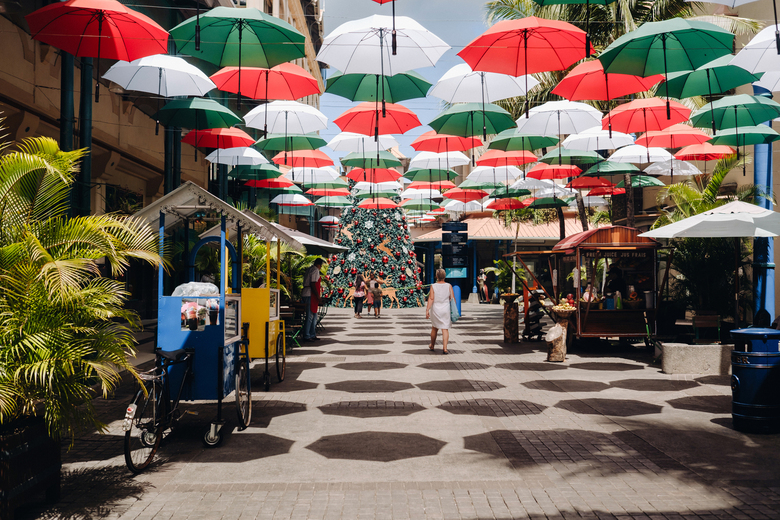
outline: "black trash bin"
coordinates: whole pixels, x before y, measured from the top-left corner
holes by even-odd
[[[780,433],[780,331],[774,329],[758,328],[749,328],[731,331],[732,336],[735,341],[735,349],[732,353],[732,409],[733,425],[736,430],[751,433]]]

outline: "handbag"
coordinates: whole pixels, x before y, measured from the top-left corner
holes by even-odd
[[[450,298],[449,303],[450,301],[450,314],[451,322],[453,323],[457,322],[460,317],[460,313],[458,311],[457,305],[454,299]]]

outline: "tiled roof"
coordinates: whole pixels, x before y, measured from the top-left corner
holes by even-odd
[[[477,218],[464,220],[468,227],[468,238],[472,240],[514,240],[517,229],[515,222],[509,227],[504,226],[503,222],[495,218]],[[532,240],[536,243],[540,240],[549,240],[557,242],[560,238],[559,222],[555,221],[550,223],[536,225],[521,221],[518,237],[518,242],[525,240]],[[565,219],[565,227],[567,236],[583,232],[579,219],[570,217]],[[412,242],[436,242],[441,241],[442,229],[437,229],[415,238]]]

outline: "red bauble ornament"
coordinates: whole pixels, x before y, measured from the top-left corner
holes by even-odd
[[[407,298],[408,299],[405,295],[402,299],[403,302],[407,302]]]
[[[404,235],[404,239],[407,240],[409,239],[409,235]]]
[[[376,258],[374,257],[372,257],[371,260],[372,263],[375,263],[376,262]]]
[[[401,254],[401,252],[399,251],[395,251],[395,253],[394,253],[396,257],[396,258],[400,258]]]
[[[410,255],[413,259],[414,258],[417,256],[415,252],[411,252]]]
[[[374,250],[374,246],[375,247],[373,244],[369,244],[369,248],[370,250]]]
[[[359,238],[356,240],[357,244],[362,244],[362,239]]]
[[[353,283],[351,280],[349,283],[348,281],[348,286],[351,287],[353,287]]]
[[[354,213],[356,212],[356,208],[352,207],[354,208],[351,208],[352,212]]]
[[[378,273],[380,277],[384,277],[385,276],[385,272],[383,271],[381,271]]]
[[[376,212],[372,212],[372,216],[376,216],[378,214]]]
[[[353,275],[357,274],[357,270],[354,266],[350,271]]]
[[[343,288],[338,288],[338,294],[341,294],[339,295],[343,294],[344,290]]]
[[[395,266],[390,266],[391,271],[394,271],[395,270]]]
[[[403,227],[404,230],[407,230],[408,229],[408,225],[406,224],[404,224]]]
[[[407,278],[405,274],[401,274],[399,278],[402,282],[406,281],[406,277]]]
[[[341,259],[340,261],[341,265],[344,265],[345,263],[345,259]]]
[[[419,289],[423,288],[422,287],[422,282],[420,281],[419,280],[416,284],[416,288]]]
[[[389,260],[390,259],[386,256],[383,256],[382,258],[382,262],[385,264],[387,264]]]
[[[342,239],[340,238],[336,241],[340,244],[342,243]]]
[[[421,273],[421,268],[419,267],[417,267],[416,271],[418,274]]]
[[[385,234],[384,233],[380,233],[379,236],[380,240],[383,240],[385,238]]]
[[[400,229],[404,226],[403,225],[399,223],[398,226],[399,230]]]
[[[407,259],[407,264],[410,265],[412,264],[412,260],[411,259]]]
[[[386,218],[385,220],[386,224],[390,224],[391,223],[391,219],[390,218]]]

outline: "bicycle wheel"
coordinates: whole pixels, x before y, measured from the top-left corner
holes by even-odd
[[[152,461],[160,445],[164,429],[164,420],[165,416],[163,388],[160,381],[156,380],[147,385],[147,396],[141,389],[131,404],[128,408],[123,427],[126,431],[124,445],[125,463],[130,471],[137,474],[142,472]]]
[[[285,379],[286,365],[286,357],[284,336],[281,334],[277,335],[276,356],[276,372],[278,377],[278,381],[281,382]]]
[[[235,391],[236,405],[239,424],[239,430],[244,430],[249,426],[251,419],[252,411],[251,388],[250,384],[249,359],[245,357],[239,360],[235,375]]]

